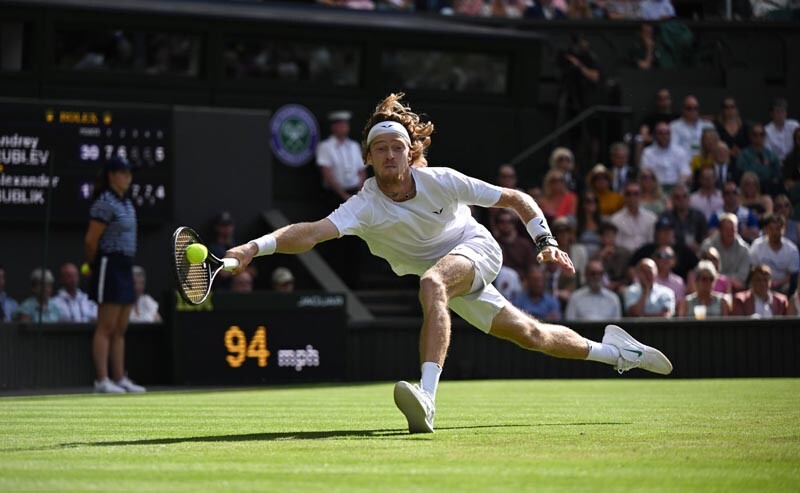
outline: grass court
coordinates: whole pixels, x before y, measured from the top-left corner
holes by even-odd
[[[622,378],[603,380],[558,380],[442,381],[437,398],[436,434],[407,435],[404,419],[392,402],[392,383],[288,386],[219,390],[157,391],[142,395],[67,395],[0,398],[0,491],[5,492],[256,492],[421,492],[632,491],[665,492],[800,491],[800,379],[689,380],[635,380]]]

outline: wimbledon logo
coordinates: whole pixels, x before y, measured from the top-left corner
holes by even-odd
[[[273,151],[280,161],[288,166],[296,167],[304,165],[313,157],[319,138],[320,133],[318,123],[313,114],[303,105],[290,104],[277,109],[270,122],[270,141]]]

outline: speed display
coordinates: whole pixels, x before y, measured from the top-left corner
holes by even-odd
[[[95,180],[105,161],[115,156],[125,157],[131,162],[134,172],[130,193],[140,222],[162,222],[171,218],[172,188],[172,112],[170,108],[123,106],[103,103],[15,102],[0,100],[0,216],[0,220],[40,221],[44,219],[49,198],[53,222],[86,222]]]

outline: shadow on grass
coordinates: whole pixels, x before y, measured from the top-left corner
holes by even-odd
[[[339,430],[317,431],[270,432],[246,434],[164,438],[123,441],[61,443],[60,448],[67,448],[87,446],[124,446],[147,445],[163,445],[185,443],[218,442],[278,441],[285,440],[352,439],[368,439],[409,436],[408,432],[404,429],[381,429],[379,430]],[[628,425],[632,423],[612,422],[582,422],[580,423],[549,423],[527,424],[506,424],[488,425],[437,427],[437,431],[518,427],[581,426],[607,426]],[[416,435],[420,438],[427,437],[431,435]]]
[[[165,445],[185,443],[222,442],[273,441],[335,439],[379,439],[395,437],[411,437],[405,429],[381,429],[377,430],[339,430],[317,431],[271,432],[244,434],[162,438],[135,440],[92,442],[72,442],[49,446],[12,448],[0,449],[0,454],[12,452],[57,450],[69,448],[91,447]],[[632,422],[576,422],[574,423],[549,423],[484,425],[437,427],[436,431],[507,428],[525,428],[563,426],[613,426],[630,425]],[[412,438],[431,438],[436,435],[420,434]]]

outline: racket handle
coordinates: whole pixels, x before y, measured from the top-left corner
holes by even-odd
[[[235,270],[239,265],[239,260],[235,258],[223,258],[222,261],[223,265],[223,269],[230,271]]]

